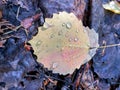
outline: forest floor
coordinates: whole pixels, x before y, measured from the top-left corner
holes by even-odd
[[[54,0],[1,0],[0,3],[0,90],[120,90],[120,53],[120,47],[118,46],[108,48],[98,49],[96,55],[87,63],[83,65],[78,69],[77,69],[70,75],[61,75],[58,73],[56,74],[46,68],[40,63],[37,62],[37,57],[34,53],[34,50],[30,46],[28,42],[34,36],[38,33],[38,27],[42,26],[44,22],[45,18],[51,18],[54,13],[65,11],[69,13],[71,12],[75,14],[79,20],[82,20],[84,25],[94,29],[99,35],[99,42],[100,46],[114,44],[120,44],[120,15],[108,11],[103,8],[102,4],[109,2],[111,0]],[[36,17],[32,22],[31,17]]]

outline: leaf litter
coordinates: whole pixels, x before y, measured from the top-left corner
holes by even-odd
[[[31,55],[30,51],[33,53],[34,52],[29,49],[32,48],[26,45],[22,44],[21,44],[20,40],[22,39],[22,41],[26,40],[24,35],[26,35],[24,31],[18,30],[18,31],[14,33],[21,37],[22,38],[18,39],[11,37],[5,38],[7,37],[1,37],[7,40],[8,41],[4,44],[5,46],[4,48],[0,48],[1,52],[0,53],[0,60],[4,60],[2,65],[2,62],[0,66],[0,71],[5,72],[7,73],[0,73],[0,89],[7,89],[11,90],[18,89],[24,90],[22,89],[28,90],[28,89],[32,90],[43,89],[59,90],[60,88],[64,90],[68,89],[75,90],[90,89],[94,89],[94,87],[93,87],[96,82],[97,81],[94,81],[96,75],[92,69],[92,73],[90,67],[87,69],[83,69],[83,66],[87,65],[85,64],[79,69],[74,71],[74,73],[83,75],[78,77],[76,75],[70,76],[69,77],[58,75],[60,74],[52,74],[51,71],[47,71],[47,69],[43,69],[43,67],[39,62],[40,67],[39,72],[40,72],[37,76],[34,71],[35,70],[38,69],[38,66],[35,67],[33,66],[35,63],[32,57],[36,57],[35,55]],[[37,27],[39,26],[35,24],[37,21],[34,24],[34,20],[33,22],[29,22],[29,19],[30,17],[35,15],[34,12],[36,11],[37,0],[36,1],[34,0],[35,4],[34,3],[35,6],[32,5],[31,2],[33,3],[33,0],[28,0],[27,5],[25,4],[26,2],[26,0],[20,0],[18,1],[22,2],[20,6],[20,3],[18,2],[16,3],[17,0],[4,0],[0,1],[0,6],[2,1],[5,1],[6,6],[4,6],[8,8],[5,9],[4,7],[3,11],[4,15],[7,16],[5,19],[9,20],[9,21],[15,25],[16,25],[17,21],[15,21],[13,17],[17,18],[16,17],[16,10],[14,10],[19,8],[20,13],[18,13],[21,18],[19,19],[27,21],[27,24],[25,21],[28,30],[30,30],[27,34],[32,36],[35,35],[35,32],[33,32],[38,30],[34,29],[32,29],[36,26]],[[56,1],[53,0],[51,5],[51,0],[44,0],[40,2],[45,3],[42,7],[42,8],[45,7],[45,10],[50,11],[43,14],[46,15],[50,12],[50,14],[54,14],[52,12],[56,13],[55,11],[59,12],[60,10],[61,12],[61,8],[57,7],[59,8],[53,8],[59,6],[62,7],[62,11],[66,11],[68,12],[72,10],[75,10],[74,7],[73,2],[76,1],[76,7],[80,7],[79,11],[80,12],[75,11],[74,13],[80,14],[80,13],[82,9],[82,13],[86,13],[84,11],[85,7],[81,7],[82,5],[84,6],[84,4],[80,2],[84,2],[84,0],[71,0],[65,5],[64,6],[64,1],[62,0],[57,1],[57,3],[58,5],[56,5]],[[99,82],[98,83],[100,90],[110,90],[111,86],[109,81],[108,83],[107,81],[99,76],[98,78]],[[103,48],[103,55],[109,54],[107,53],[106,52],[107,48],[105,47],[111,47],[118,46],[118,44],[114,44],[116,45],[106,45],[98,47],[90,47],[90,51],[91,50],[95,48]],[[99,13],[92,13],[92,16],[96,16],[101,17],[99,16],[102,15],[101,10],[95,8],[101,8],[98,4],[100,3],[97,2],[99,1],[93,0],[92,5],[95,2],[99,3],[94,6],[96,7],[92,7],[92,11],[94,11],[94,9],[100,12],[101,14],[99,15],[96,15]],[[99,27],[99,23],[96,22],[103,19],[94,17],[95,20],[96,18],[96,21],[92,20],[91,22],[94,22],[96,27],[97,24]],[[16,76],[18,78],[14,85],[9,85],[13,78],[13,76],[15,80]],[[28,77],[27,79],[23,76],[25,76],[24,73],[29,72],[29,70],[33,71]],[[47,30],[48,27],[52,27],[52,24],[46,23],[45,28],[44,26],[43,30]],[[77,82],[73,85],[74,80],[75,79],[72,80],[73,82],[69,81],[70,77],[74,77]],[[65,26],[68,28],[72,27],[71,26],[71,24],[63,24],[63,26]],[[16,70],[11,70],[10,66],[14,67],[13,62],[16,64],[14,68]],[[43,76],[47,74],[48,82],[47,81]],[[50,36],[53,38],[56,36],[54,34]],[[32,10],[30,9],[29,8],[34,7],[35,7],[34,10]],[[25,8],[23,7],[22,6],[23,3],[27,8]],[[73,46],[78,48],[78,46],[74,45],[70,46],[73,47]],[[74,41],[78,41],[77,37],[76,39],[75,37]],[[22,49],[24,53],[21,53],[20,49]],[[105,22],[105,23],[110,21],[111,19],[108,18],[109,20]],[[114,73],[115,68],[113,71],[109,71],[112,73]],[[38,45],[42,43],[39,40]],[[59,32],[59,35],[63,34],[61,33],[63,32]],[[7,74],[12,71],[14,73]],[[107,75],[107,79],[111,77]],[[56,81],[57,79],[57,84],[55,81],[54,83],[54,79]],[[50,1],[50,4],[48,4],[48,1]],[[73,39],[68,40],[71,41],[73,41]],[[115,59],[114,61],[117,63],[118,63]],[[4,63],[8,61],[10,62],[8,63]],[[106,64],[106,67],[110,66]],[[30,10],[30,13],[27,9],[28,8],[29,10]],[[95,28],[97,32],[98,29]],[[83,72],[78,72],[81,70]],[[20,76],[19,74],[22,72],[22,73]],[[32,13],[34,14],[30,14],[31,11]],[[29,14],[29,18],[28,16],[27,14]],[[21,29],[25,29],[24,27]],[[25,51],[23,50],[25,47]],[[10,65],[9,65],[7,64],[11,63]],[[94,67],[94,69],[96,68],[98,67]],[[36,76],[38,77],[36,80]],[[117,87],[115,85],[115,88],[113,90]],[[38,4],[37,9],[39,6]],[[11,15],[7,14],[10,13]],[[106,30],[107,28],[103,29]],[[13,58],[9,57],[12,56]],[[100,61],[100,58],[99,60],[96,61]],[[118,86],[118,89],[115,89],[118,90],[119,88]],[[86,18],[89,19],[89,17]],[[78,30],[75,31],[78,32]],[[15,62],[18,61],[18,63]],[[97,64],[98,66],[100,65],[98,64]],[[104,71],[103,68],[102,71]],[[96,74],[99,75],[99,73]],[[4,80],[2,79],[3,77],[4,79]],[[58,86],[59,88],[59,89],[57,88]],[[73,88],[74,86],[75,88],[75,89]],[[12,2],[12,7],[11,5]],[[25,12],[27,13],[22,13]],[[115,16],[114,19],[116,16],[115,14]],[[84,20],[86,19],[81,19]],[[4,33],[3,31],[2,34]],[[13,34],[12,32],[11,35]],[[109,64],[112,62],[108,63]],[[104,77],[105,79],[105,74]],[[54,84],[56,83],[57,85]],[[82,82],[82,87],[81,85]],[[101,85],[99,84],[102,83]],[[66,1],[68,0],[64,0]],[[1,19],[1,15],[0,17]],[[17,53],[17,57],[16,55]],[[104,80],[104,84],[103,82]]]

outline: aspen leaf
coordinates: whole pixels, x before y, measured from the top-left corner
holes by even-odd
[[[61,12],[58,14],[53,14],[53,18],[46,18],[45,21],[44,25],[41,27],[39,27],[39,31],[38,33],[30,42],[35,52],[35,53],[38,57],[38,62],[42,63],[42,64],[50,70],[53,70],[54,73],[67,74],[69,73],[70,74],[77,68],[78,68],[83,64],[89,61],[94,55],[96,51],[96,48],[91,50],[88,48],[95,46],[93,47],[97,47],[98,45],[98,35],[92,28],[91,31],[88,27],[84,27],[81,20],[78,20],[76,16],[73,13]]]
[[[103,4],[103,8],[107,10],[111,11],[117,14],[120,14],[120,6],[119,2],[118,2],[115,0],[113,1],[112,1],[106,4]]]

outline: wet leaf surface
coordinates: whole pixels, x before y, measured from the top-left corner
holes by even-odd
[[[53,18],[47,18],[45,19],[45,23],[42,28],[41,26],[37,35],[38,36],[33,37],[33,38],[30,42],[32,46],[35,51],[35,53],[38,57],[38,62],[42,63],[42,64],[50,70],[53,70],[54,73],[67,74],[72,73],[75,69],[80,67],[83,64],[90,60],[93,55],[95,54],[96,50],[89,50],[90,47],[97,47],[98,45],[98,36],[96,32],[93,31],[95,30],[90,30],[90,29],[83,26],[81,21],[78,20],[76,16],[72,13],[63,12],[59,12],[59,14],[53,14]],[[69,70],[66,68],[64,67],[68,67],[69,69]],[[59,26],[59,30],[58,28]]]

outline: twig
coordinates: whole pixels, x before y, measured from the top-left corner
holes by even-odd
[[[70,85],[74,85],[64,80],[60,79],[50,76],[45,75],[46,78],[50,78],[53,79],[66,83]]]
[[[90,49],[99,48],[108,48],[118,46],[120,46],[120,44],[113,44],[109,45],[102,46],[94,47],[90,47]]]
[[[22,21],[18,18],[19,16],[19,14],[21,6],[19,6],[17,11],[16,18],[18,21]]]

